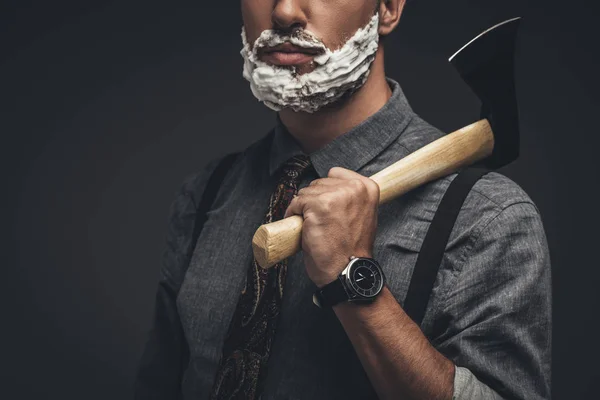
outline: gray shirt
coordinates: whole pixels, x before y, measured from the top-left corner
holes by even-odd
[[[454,395],[456,399],[550,399],[551,289],[550,259],[539,211],[523,190],[509,179],[497,173],[489,173],[476,184],[466,199],[450,237],[421,328],[436,349],[455,363]],[[173,202],[160,280],[180,289],[175,302],[189,348],[190,360],[183,377],[183,398],[206,399],[217,369],[226,332],[245,279],[245,272],[252,260],[251,239],[263,218],[276,183],[276,170],[291,156],[303,153],[297,143],[277,118],[275,131],[248,147],[237,160],[225,179],[203,229],[186,273],[183,252],[189,245],[196,201],[189,194],[193,188],[203,187],[218,160],[213,160],[200,172],[189,177]],[[346,334],[332,310],[321,310],[311,302],[315,286],[307,277],[301,252],[288,259],[288,270],[281,316],[271,354],[263,399],[371,399],[376,395]],[[314,167],[299,186],[307,186],[311,180],[326,176],[331,167],[340,166],[369,176],[443,135],[412,111],[397,82],[387,79],[394,94],[382,109],[362,123],[322,148],[309,155]],[[374,253],[385,272],[388,287],[402,306],[420,247],[442,196],[455,174],[428,184],[380,207]]]

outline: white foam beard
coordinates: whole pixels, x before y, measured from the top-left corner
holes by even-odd
[[[365,27],[361,28],[340,48],[334,51],[329,49],[311,33],[307,31],[295,31],[285,37],[271,30],[263,31],[251,48],[247,42],[245,28],[242,27],[243,48],[240,53],[244,59],[243,77],[250,82],[252,92],[257,99],[273,110],[278,111],[286,107],[299,111],[311,113],[339,99],[344,95],[353,93],[365,83],[370,71],[370,66],[375,57],[379,39],[378,30],[379,17],[377,12]],[[324,53],[314,57],[314,71],[299,75],[294,68],[269,65],[258,58],[258,50],[264,47],[271,47],[286,42],[305,48],[320,49]]]

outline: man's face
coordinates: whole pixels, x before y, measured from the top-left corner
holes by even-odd
[[[315,35],[324,46],[333,51],[341,47],[360,28],[365,26],[372,17],[380,0],[241,0],[243,21],[245,28],[247,41],[252,45],[263,31],[271,29],[282,33],[288,33],[295,29],[299,29],[308,31]],[[311,62],[315,51],[307,51],[303,54],[295,53],[300,49],[294,48],[280,49],[280,53],[269,48],[259,52],[259,59],[267,64],[285,66],[293,65],[299,74],[310,72],[314,66]]]

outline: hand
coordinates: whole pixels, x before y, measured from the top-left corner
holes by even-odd
[[[377,211],[379,200],[379,186],[372,180],[348,169],[336,167],[329,170],[328,178],[316,179],[307,187],[299,190],[298,194],[291,202],[283,218],[295,215],[302,215],[304,219],[302,231],[302,247],[306,269],[309,277],[319,288],[335,280],[350,260],[350,256],[363,257],[372,257],[373,247],[377,224]]]

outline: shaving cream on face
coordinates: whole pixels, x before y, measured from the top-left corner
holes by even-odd
[[[370,72],[370,66],[375,57],[379,39],[378,30],[379,17],[377,12],[365,27],[361,28],[339,49],[331,51],[313,34],[307,31],[294,31],[289,35],[281,35],[272,30],[263,31],[251,48],[246,38],[245,28],[242,26],[242,35],[243,47],[240,53],[244,59],[243,77],[250,82],[252,92],[256,98],[270,108],[277,111],[287,107],[297,111],[312,113],[326,105],[335,102],[345,94],[354,92],[364,84]],[[314,57],[315,70],[299,75],[294,67],[290,68],[268,64],[258,59],[258,51],[265,47],[272,47],[287,42],[300,47],[322,50],[322,53]]]

